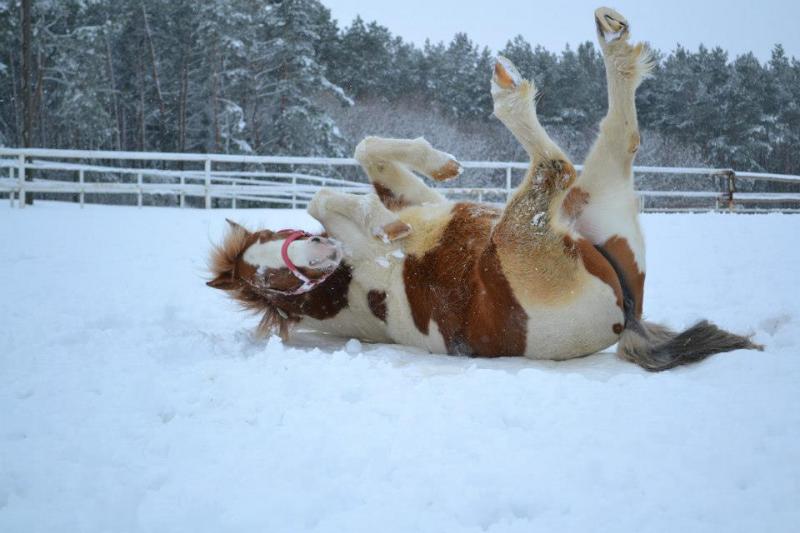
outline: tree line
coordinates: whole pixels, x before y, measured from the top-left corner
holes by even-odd
[[[523,159],[522,152],[491,116],[489,81],[495,54],[460,32],[448,43],[410,44],[381,25],[358,18],[341,28],[318,0],[69,0],[53,1],[9,0],[0,4],[0,145],[62,148],[346,156],[365,133],[425,137],[462,158]],[[800,173],[800,62],[775,45],[770,60],[762,63],[751,53],[732,58],[721,48],[656,52],[656,69],[637,94],[643,142],[639,163],[674,165],[694,164],[783,173]],[[583,159],[606,108],[604,67],[600,53],[591,41],[554,53],[517,35],[499,52],[515,62],[523,74],[534,78],[540,89],[538,108],[541,121],[576,160]]]

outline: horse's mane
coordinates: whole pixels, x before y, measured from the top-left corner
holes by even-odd
[[[208,264],[209,269],[214,279],[230,279],[231,283],[221,288],[229,293],[243,308],[256,314],[264,313],[255,332],[257,336],[264,337],[277,331],[282,338],[286,339],[291,319],[284,317],[275,305],[262,293],[248,283],[236,282],[234,272],[237,262],[250,243],[250,233],[240,225],[232,223],[221,244],[213,245]]]

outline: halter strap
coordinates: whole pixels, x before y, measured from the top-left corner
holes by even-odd
[[[286,267],[291,271],[294,276],[303,282],[298,288],[291,291],[274,291],[290,295],[302,294],[310,291],[323,282],[333,273],[333,270],[320,278],[312,280],[303,274],[299,269],[291,260],[288,254],[288,249],[291,243],[300,238],[311,236],[311,234],[303,230],[283,229],[276,233],[290,232],[289,236],[284,241],[281,248],[281,257]]]

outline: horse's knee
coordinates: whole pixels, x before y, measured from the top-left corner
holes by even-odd
[[[314,195],[309,202],[307,207],[307,211],[312,217],[321,222],[323,221],[328,211],[330,201],[343,194],[334,191],[328,188],[320,188]]]
[[[369,165],[374,157],[374,151],[372,147],[379,138],[374,136],[367,136],[359,142],[354,151],[354,157],[363,167]]]

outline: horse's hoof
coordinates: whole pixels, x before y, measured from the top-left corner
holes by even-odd
[[[461,164],[455,159],[451,159],[438,169],[431,172],[431,178],[437,181],[445,181],[456,177],[462,174],[463,168]]]
[[[375,236],[385,242],[393,242],[404,238],[411,234],[412,230],[412,227],[406,223],[400,220],[396,220],[381,227],[374,231]]]
[[[605,7],[600,7],[595,12],[595,20],[600,41],[601,46],[607,43],[622,40],[626,40],[629,36],[629,24],[625,17],[613,9]]]
[[[498,56],[494,68],[494,72],[492,80],[497,87],[504,90],[512,90],[519,86],[523,80],[522,77],[513,63],[508,59],[503,56]]]

